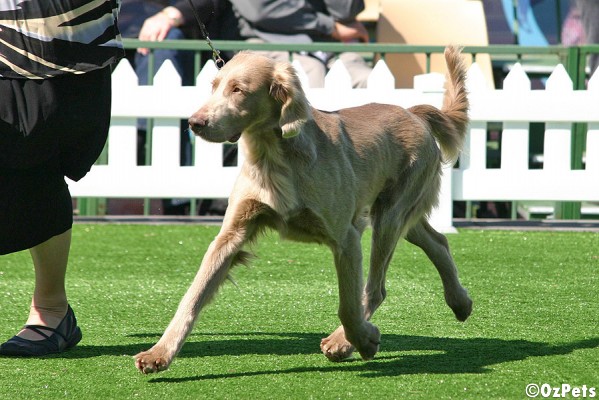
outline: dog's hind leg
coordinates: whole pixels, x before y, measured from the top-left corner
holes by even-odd
[[[402,222],[406,218],[394,210],[388,211],[384,211],[373,209],[372,216],[372,234],[371,247],[370,268],[367,282],[364,293],[365,316],[369,320],[381,304],[382,304],[386,297],[386,292],[385,283],[387,271],[398,242],[405,233],[406,224]]]
[[[468,295],[467,291],[461,284],[458,278],[458,272],[450,252],[447,240],[445,236],[434,230],[423,217],[419,224],[415,225],[408,233],[406,239],[411,243],[421,248],[432,262],[438,271],[443,284],[446,303],[453,311],[457,319],[464,322],[472,312],[472,301]]]
[[[183,345],[184,341],[191,331],[201,310],[213,297],[222,283],[227,277],[232,264],[247,262],[247,254],[242,251],[243,244],[252,239],[259,229],[256,221],[258,216],[263,212],[264,208],[260,203],[248,200],[232,210],[230,218],[226,217],[220,232],[210,245],[203,259],[200,267],[191,285],[182,299],[174,316],[161,338],[150,350],[135,355],[136,366],[142,373],[151,373],[166,370]]]
[[[388,268],[398,242],[405,234],[407,228],[413,219],[410,215],[405,215],[400,210],[404,209],[399,201],[395,205],[391,205],[386,201],[375,202],[371,210],[372,235],[371,244],[370,267],[367,284],[364,289],[362,300],[364,316],[368,321],[383,302],[386,296],[385,281]],[[345,337],[344,327],[341,326],[327,338],[323,342],[334,343],[338,352],[327,352],[321,343],[321,347],[326,356],[333,361],[340,361],[351,356],[354,348]]]
[[[348,357],[352,354],[354,347],[359,351],[363,359],[367,360],[372,359],[378,350],[380,335],[378,328],[366,320],[361,299],[363,290],[362,271],[361,235],[358,230],[352,227],[338,244],[332,248],[334,256],[339,288],[339,315],[342,325],[328,337],[321,340],[321,349],[327,358],[333,361],[340,361]]]

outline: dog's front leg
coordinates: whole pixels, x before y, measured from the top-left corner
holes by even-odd
[[[200,268],[194,279],[192,284],[182,299],[174,316],[161,338],[150,350],[139,353],[135,356],[137,368],[144,373],[151,373],[166,370],[182,346],[186,338],[189,334],[201,309],[208,303],[226,277],[231,264],[233,253],[223,257],[222,246],[218,244],[216,239],[211,245],[205,256]]]
[[[362,275],[362,257],[359,231],[352,228],[345,237],[333,250],[338,279],[339,293],[339,315],[342,325],[328,337],[321,340],[321,349],[327,358],[333,361],[340,361],[350,356],[355,346],[364,360],[371,360],[378,350],[380,339],[380,333],[377,327],[366,320],[362,303],[363,284]]]
[[[243,245],[256,233],[255,217],[259,214],[259,207],[247,207],[240,210],[238,206],[232,212],[234,216],[226,216],[224,225],[219,234],[210,245],[204,257],[199,270],[192,283],[181,301],[173,318],[161,338],[150,350],[139,353],[135,357],[136,366],[142,373],[152,373],[162,371],[167,369],[183,345],[184,341],[191,331],[198,316],[203,307],[211,300],[226,277],[232,265],[240,262],[244,262],[245,254],[242,250]]]

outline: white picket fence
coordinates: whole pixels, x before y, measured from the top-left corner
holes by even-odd
[[[516,65],[506,78],[503,90],[491,90],[477,65],[473,64],[468,73],[471,122],[466,144],[457,169],[445,168],[440,206],[431,217],[432,224],[442,231],[452,231],[452,200],[484,200],[599,201],[599,72],[590,80],[588,90],[575,90],[563,66],[559,65],[547,81],[545,90],[531,90],[531,82],[520,66]],[[78,182],[68,181],[73,197],[138,198],[227,198],[240,167],[223,167],[222,145],[195,140],[195,161],[193,166],[180,166],[180,119],[188,117],[204,103],[210,94],[211,82],[217,71],[212,61],[208,62],[198,76],[196,86],[182,87],[180,78],[171,63],[165,63],[155,76],[153,86],[139,86],[134,71],[125,60],[114,70],[112,118],[108,144],[108,165],[94,165],[87,176]],[[373,102],[394,104],[407,107],[417,104],[429,104],[441,107],[444,77],[439,74],[429,74],[416,77],[414,89],[395,89],[393,77],[383,61],[378,61],[370,77],[367,89],[352,89],[348,73],[339,61],[326,77],[325,88],[308,88],[301,67],[296,64],[308,98],[315,108],[331,110]],[[141,117],[154,118],[150,166],[136,166],[137,143],[136,120]],[[571,170],[571,122],[588,122],[588,127],[584,170]],[[543,169],[529,169],[529,122],[545,122]],[[501,168],[495,169],[486,168],[487,126],[488,122],[502,122]],[[239,165],[244,161],[241,151]]]

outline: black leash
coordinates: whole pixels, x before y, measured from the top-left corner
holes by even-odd
[[[190,6],[194,14],[194,16],[200,28],[201,33],[206,41],[212,52],[212,57],[216,66],[219,70],[223,65],[224,67],[225,62],[220,55],[220,52],[214,46],[211,40],[210,40],[208,32],[199,15],[192,1],[193,0],[188,0]]]

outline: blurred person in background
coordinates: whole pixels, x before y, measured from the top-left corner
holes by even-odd
[[[576,0],[575,3],[579,10],[584,33],[585,41],[586,44],[599,44],[599,0]],[[599,53],[595,53],[590,56],[589,63],[591,75],[596,71],[599,64]]]
[[[368,32],[362,23],[356,20],[356,16],[364,9],[364,0],[300,0],[291,2],[287,0],[230,0],[233,6],[233,11],[237,19],[241,38],[251,41],[273,43],[350,42],[369,42]],[[323,87],[325,75],[335,60],[335,54],[318,51],[307,53],[293,53],[293,59],[299,61],[308,76],[311,87]],[[352,87],[365,87],[371,68],[358,53],[347,52],[338,55],[352,77]],[[266,52],[269,57],[289,61],[288,52]]]
[[[192,0],[192,4],[187,0],[123,0],[119,16],[119,28],[124,38],[135,38],[145,41],[180,40],[187,39],[203,39],[194,12],[197,12],[205,26],[210,38],[227,38],[230,32],[234,32],[236,23],[231,11],[231,4],[224,0]],[[154,74],[166,60],[170,60],[181,78],[184,86],[195,85],[194,68],[194,52],[174,49],[157,49],[153,51],[154,57]],[[136,50],[126,50],[126,56],[136,73],[140,85],[148,85],[150,81],[149,70],[149,49],[141,48]],[[181,121],[181,131],[180,136],[181,150],[180,155],[181,165],[192,165],[192,148],[187,119]],[[189,215],[190,200],[186,199],[166,199],[162,200],[163,215]],[[146,165],[147,120],[142,118],[138,122],[138,150],[137,159],[138,165]],[[203,55],[210,57],[212,53]]]
[[[230,4],[224,0],[192,0],[192,4],[187,0],[123,0],[119,17],[119,27],[124,38],[137,38],[143,41],[161,41],[167,39],[177,40],[184,39],[204,39],[194,15],[194,11],[198,13],[207,30],[210,38],[229,39],[238,38],[230,35],[236,23],[232,14]],[[171,60],[184,82],[192,82],[194,78],[192,66],[193,52],[169,49],[158,49],[154,51],[155,61],[155,69],[158,70],[165,59]],[[141,84],[148,84],[148,49],[142,48],[134,52],[129,52],[127,56],[137,73]]]

